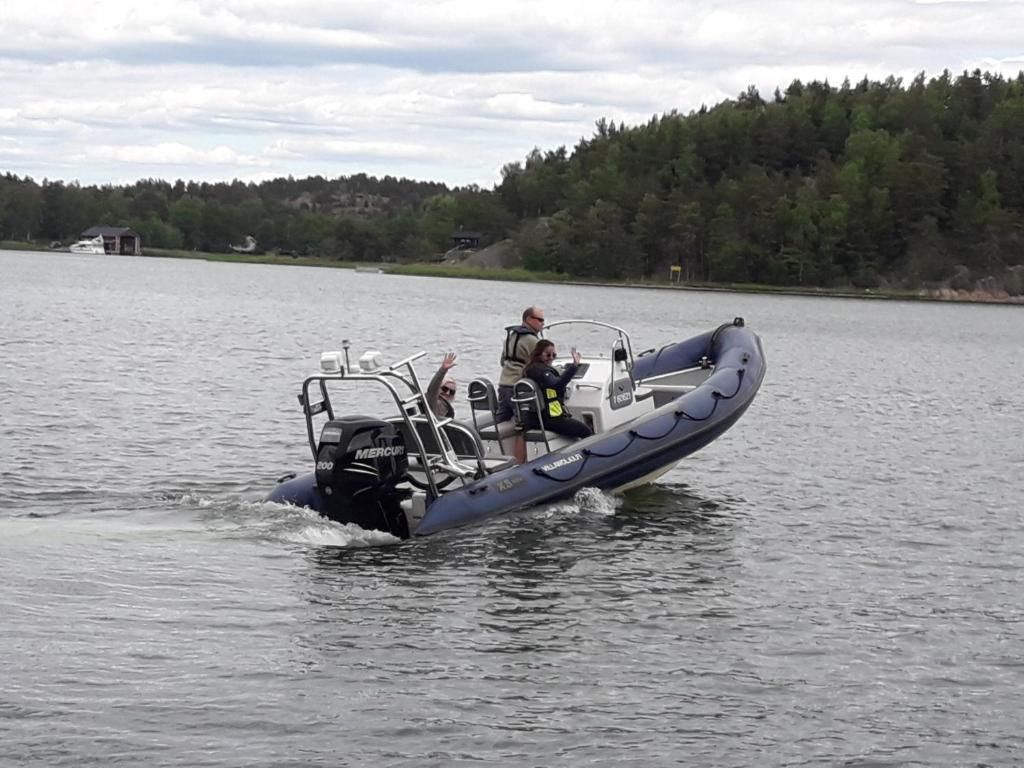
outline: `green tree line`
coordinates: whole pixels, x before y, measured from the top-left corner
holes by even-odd
[[[632,279],[666,275],[670,266],[681,266],[685,280],[807,286],[912,287],[950,277],[960,266],[979,276],[1024,264],[1024,72],[1011,79],[977,70],[954,77],[948,71],[932,79],[843,82],[840,86],[796,81],[766,100],[753,86],[734,99],[684,115],[672,111],[635,127],[599,120],[594,134],[571,149],[534,150],[521,162],[508,163],[492,190],[369,176],[207,184],[145,180],[126,187],[93,187],[0,176],[0,237],[64,240],[97,223],[124,224],[138,231],[148,246],[218,251],[252,233],[264,248],[345,260],[404,260],[436,257],[448,248],[454,230],[482,231],[487,242],[511,237],[525,268],[584,277]]]

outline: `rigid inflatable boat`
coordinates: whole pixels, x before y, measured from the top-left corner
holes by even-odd
[[[377,352],[366,352],[355,367],[349,363],[347,341],[343,352],[323,353],[320,372],[305,379],[300,396],[315,471],[282,478],[266,500],[308,507],[333,520],[388,532],[403,539],[473,523],[499,514],[569,498],[586,486],[614,493],[652,481],[729,429],[748,408],[764,379],[766,364],[760,339],[739,319],[689,339],[636,354],[624,329],[591,320],[567,320],[549,325],[543,334],[561,345],[573,326],[605,332],[612,337],[609,346],[581,352],[582,360],[566,392],[566,404],[574,417],[586,421],[595,434],[578,442],[540,429],[516,433],[512,422],[495,425],[496,396],[492,382],[476,378],[468,388],[472,422],[438,418],[431,412],[413,364],[424,352],[384,367]],[[378,386],[390,395],[394,411],[381,417],[337,414],[331,392],[341,386]],[[540,394],[531,380],[523,379],[514,386],[513,403],[518,414],[543,412]],[[531,449],[526,463],[518,464],[507,456],[518,433]],[[316,420],[324,421],[317,435]]]

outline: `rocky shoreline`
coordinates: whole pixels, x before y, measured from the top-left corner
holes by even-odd
[[[935,300],[1001,304],[1024,304],[1024,296],[1012,296],[1004,291],[962,290],[958,290],[947,288],[938,288],[934,289],[926,289],[921,292],[922,297]]]
[[[1024,266],[1007,267],[996,274],[975,278],[966,266],[958,266],[954,275],[940,284],[922,289],[921,293],[923,297],[940,300],[1008,304],[1024,304]]]

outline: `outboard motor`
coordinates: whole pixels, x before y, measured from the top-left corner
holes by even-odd
[[[407,493],[396,487],[405,475],[408,463],[404,441],[400,432],[392,423],[364,416],[349,416],[327,422],[321,431],[315,470],[318,490],[323,501],[321,512],[326,516],[341,523],[354,523],[365,529],[382,530],[404,539],[409,537],[408,522],[400,504]]]

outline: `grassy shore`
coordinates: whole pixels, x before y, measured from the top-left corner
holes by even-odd
[[[396,274],[436,277],[451,277],[468,279],[499,280],[522,282],[551,282],[564,283],[575,282],[567,275],[550,272],[533,272],[523,269],[492,268],[472,266],[417,263],[386,265],[386,271]]]
[[[710,291],[886,300],[943,301],[978,303],[1021,304],[1019,300],[1002,300],[967,296],[953,298],[927,295],[911,290],[897,290],[838,288],[834,289],[778,286],[755,284],[720,284],[671,282],[666,278],[635,281],[616,281],[575,279],[563,274],[547,272],[533,272],[523,269],[490,268],[426,263],[362,263],[332,260],[311,256],[294,256],[268,253],[262,254],[222,253],[150,248],[146,247],[142,257],[157,257],[199,259],[209,261],[354,269],[361,267],[371,267],[390,274],[487,280],[572,284],[611,287],[629,287],[670,290]],[[47,247],[31,243],[11,241],[0,241],[0,249],[16,250],[49,251]]]
[[[0,240],[0,250],[42,251],[49,251],[50,249],[46,246],[30,242]]]

